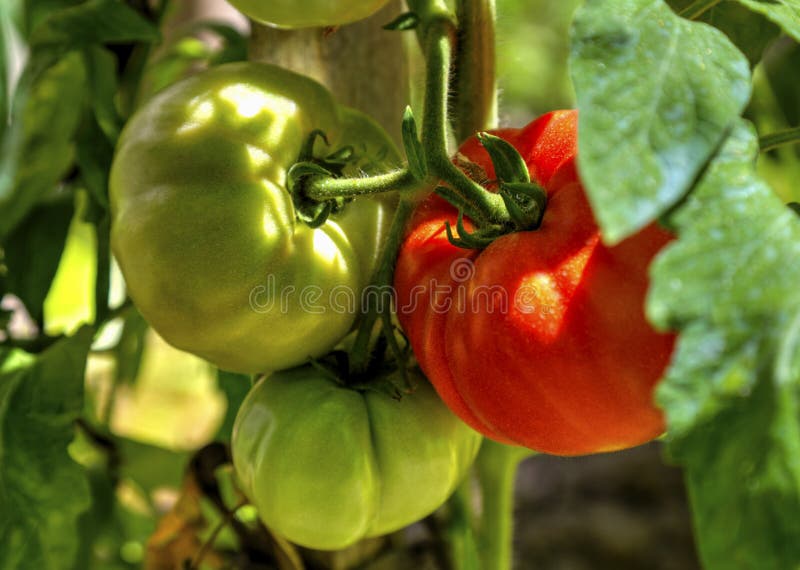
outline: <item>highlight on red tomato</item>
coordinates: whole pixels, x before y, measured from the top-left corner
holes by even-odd
[[[545,188],[548,202],[540,228],[503,235],[481,251],[458,248],[448,240],[445,223],[456,226],[457,210],[442,199],[433,195],[417,207],[401,249],[395,273],[399,318],[422,368],[448,406],[468,424],[490,438],[552,454],[574,455],[617,450],[644,443],[664,432],[664,419],[653,403],[653,389],[665,370],[673,349],[674,335],[655,332],[644,315],[650,261],[673,236],[655,224],[611,248],[604,244],[576,169],[577,111],[556,111],[542,116],[521,129],[506,129],[493,132],[513,145],[526,162],[532,180]],[[493,165],[477,138],[472,138],[459,149],[459,160],[468,163],[470,175],[492,181],[495,176]]]

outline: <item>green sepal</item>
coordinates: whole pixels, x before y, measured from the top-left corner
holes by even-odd
[[[407,157],[409,170],[416,180],[422,181],[427,177],[428,171],[423,148],[418,136],[418,131],[415,119],[410,106],[407,106],[403,116],[402,127],[402,136],[404,148]]]
[[[479,217],[479,213],[477,212],[454,191],[448,187],[444,186],[437,186],[434,191],[438,195],[460,211],[463,211],[465,215],[474,220]]]
[[[456,226],[458,233],[458,237],[455,236],[449,221],[445,221],[445,228],[448,240],[452,244],[463,249],[475,249],[480,250],[485,248],[489,245],[496,239],[505,233],[505,228],[498,226],[490,226],[487,228],[483,228],[472,233],[468,232],[465,227],[463,222],[464,212],[459,210]]]
[[[382,331],[382,337],[386,340],[388,347],[397,363],[400,375],[400,382],[396,385],[401,392],[408,393],[413,389],[409,379],[407,367],[408,355],[408,344],[405,349],[401,348],[395,336],[395,332],[396,328],[392,321],[392,314],[388,311],[381,311]]]
[[[345,165],[351,162],[355,159],[355,150],[353,146],[347,145],[337,150],[325,157],[324,162],[326,165],[330,164]]]
[[[486,133],[478,133],[479,140],[488,153],[494,166],[497,179],[502,182],[515,183],[521,182],[526,183],[530,182],[530,177],[527,165],[522,157],[516,149],[508,142],[496,136]]]
[[[299,155],[298,162],[310,161],[314,160],[314,147],[317,139],[321,139],[329,146],[329,142],[326,134],[321,129],[315,129],[308,135]]]
[[[297,219],[314,229],[325,223],[335,205],[340,206],[332,201],[319,202],[309,198],[305,195],[304,188],[305,183],[312,178],[319,176],[333,176],[331,172],[325,168],[312,162],[298,162],[291,167],[287,174],[287,186],[295,208]]]
[[[541,224],[547,202],[546,191],[537,184],[531,182],[525,183],[501,183],[499,192],[518,229],[523,230],[530,230],[537,229]]]

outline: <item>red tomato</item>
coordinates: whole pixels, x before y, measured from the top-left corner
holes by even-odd
[[[540,229],[504,235],[482,251],[458,249],[446,239],[445,220],[455,226],[457,211],[445,201],[433,195],[417,208],[400,252],[395,275],[399,319],[408,336],[421,367],[449,407],[473,428],[493,439],[559,455],[574,455],[617,450],[641,444],[659,435],[665,429],[662,414],[653,404],[653,389],[667,365],[673,349],[674,335],[654,332],[643,314],[650,260],[673,237],[655,224],[613,247],[605,246],[576,171],[577,111],[556,111],[540,117],[524,128],[494,132],[515,146],[527,163],[532,179],[546,189],[549,202]],[[483,170],[490,181],[495,175],[490,159],[475,137],[464,144],[458,153],[472,163],[471,172]]]

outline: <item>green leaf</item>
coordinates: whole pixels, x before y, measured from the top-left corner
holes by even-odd
[[[102,211],[107,211],[109,207],[108,192],[108,184],[114,149],[93,117],[89,117],[79,129],[76,144],[76,160],[82,179],[92,198],[95,205],[99,206]]]
[[[428,173],[428,170],[423,148],[418,135],[417,125],[411,107],[407,106],[405,110],[402,122],[402,139],[410,171],[416,180],[421,181],[425,179]]]
[[[780,50],[775,50],[770,53],[770,57],[763,62],[764,71],[781,111],[785,116],[788,125],[800,126],[800,45],[792,42],[787,42],[782,45]]]
[[[0,137],[2,137],[7,127],[8,118],[10,113],[10,104],[9,100],[10,92],[10,76],[15,45],[12,38],[13,31],[12,14],[11,12],[13,3],[4,1],[0,5]]]
[[[189,74],[207,66],[220,65],[229,62],[246,60],[248,38],[234,28],[221,23],[202,21],[181,30],[182,36],[172,39],[169,45],[160,47],[158,56],[148,64],[142,84],[142,101]],[[194,36],[202,33],[207,36],[209,32],[219,36],[223,44],[215,50],[209,43]]]
[[[5,263],[8,269],[6,280],[7,289],[21,299],[31,317],[38,323],[43,323],[43,304],[57,271],[74,211],[73,202],[70,196],[66,196],[61,199],[39,205],[27,217],[9,236],[3,245],[5,253]]]
[[[152,489],[177,489],[180,483],[183,467],[189,458],[181,456],[178,469],[174,467],[175,461],[164,461],[167,455],[179,456],[168,451],[141,445],[121,438],[109,439],[111,447],[98,448],[96,443],[81,437],[81,431],[69,449],[73,456],[83,454],[82,463],[87,469],[91,492],[91,508],[81,515],[78,525],[78,532],[81,539],[74,570],[134,570],[140,568],[146,542],[155,529],[157,511],[149,505]],[[141,487],[132,475],[140,472],[151,479],[158,477],[159,482],[149,489]]]
[[[147,323],[137,311],[131,310],[124,320],[123,326],[119,341],[113,350],[115,357],[115,372],[116,382],[122,384],[133,384],[138,377],[145,346],[145,338],[149,327]]]
[[[232,433],[234,421],[240,407],[244,399],[251,388],[253,383],[251,377],[244,375],[218,370],[218,386],[225,395],[227,400],[227,405],[225,417],[216,437],[217,440],[230,441]]]
[[[679,234],[679,240],[666,248],[652,267],[652,289],[648,304],[649,315],[656,324],[682,331],[672,363],[656,394],[667,415],[669,453],[685,467],[701,555],[706,569],[794,569],[800,564],[800,440],[800,287],[800,220],[754,173],[758,145],[754,131],[743,122],[739,124],[684,205],[667,219]]]
[[[800,0],[736,0],[751,10],[764,15],[769,19],[782,28],[784,32],[793,37],[796,41],[800,41]]]
[[[507,141],[499,137],[486,133],[479,133],[478,138],[481,144],[486,150],[489,155],[494,166],[497,178],[500,182],[517,183],[526,183],[530,182],[530,178],[528,168],[525,161],[513,145]]]
[[[31,62],[21,80],[22,87],[18,91],[15,105],[19,108],[3,142],[3,152],[0,158],[0,203],[0,242],[27,214],[43,197],[52,192],[72,167],[74,154],[73,139],[82,114],[85,97],[85,70],[79,55],[72,53],[50,67],[50,55]]]
[[[57,45],[65,49],[88,46],[94,44],[100,44],[134,42],[157,42],[161,38],[157,28],[136,11],[120,0],[89,0],[78,5],[52,12],[31,34],[30,43],[34,46]]]
[[[746,55],[753,67],[760,61],[767,46],[780,35],[780,28],[765,17],[755,13],[743,6],[735,0],[724,1],[703,13],[698,19],[723,31],[736,46]],[[676,13],[693,4],[695,0],[668,0],[669,4]]]
[[[23,24],[23,30],[27,40],[33,31],[54,12],[80,4],[83,0],[22,0],[24,7]]]
[[[18,350],[0,352],[0,545],[0,570],[54,570],[71,568],[77,552],[78,542],[76,523],[81,513],[90,506],[89,489],[86,472],[68,456],[67,448],[74,436],[74,424],[82,408],[85,363],[93,332],[86,327],[74,337],[61,341],[37,357]]]
[[[607,243],[614,244],[647,225],[682,198],[744,107],[750,95],[749,63],[721,32],[704,24],[687,21],[675,15],[662,0],[591,0],[577,12],[572,31],[571,71],[575,86],[579,110],[579,165],[583,181]]]
[[[146,493],[150,495],[159,488],[179,488],[190,457],[190,453],[174,451],[124,438],[116,438],[120,455],[124,458],[121,467],[121,476],[132,480]]]
[[[115,146],[124,122],[117,108],[116,99],[118,90],[117,71],[117,61],[115,56],[105,48],[94,46],[84,50],[84,59],[88,73],[90,97],[95,118],[102,131],[111,145]]]
[[[125,544],[138,541],[126,531],[124,518],[131,515],[118,500],[115,492],[114,483],[106,471],[92,469],[89,473],[92,501],[91,508],[82,515],[77,525],[81,540],[73,570],[131,570],[142,567],[138,565],[126,564],[121,555]],[[155,525],[151,523],[151,532]]]

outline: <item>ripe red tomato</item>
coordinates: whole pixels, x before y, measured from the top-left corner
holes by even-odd
[[[664,431],[663,415],[653,404],[653,389],[665,369],[673,349],[674,335],[654,332],[643,314],[650,261],[672,236],[654,224],[612,248],[604,244],[576,171],[577,111],[556,111],[540,117],[524,128],[494,132],[515,146],[527,163],[532,179],[546,189],[549,203],[539,230],[506,234],[481,251],[457,248],[446,237],[445,220],[455,226],[457,211],[445,201],[433,195],[417,207],[399,256],[395,277],[399,318],[422,368],[451,409],[474,428],[493,439],[559,455],[573,455],[616,450],[642,444]],[[473,177],[482,170],[490,182],[495,176],[491,160],[474,137],[462,146],[458,155],[472,164],[466,169]]]

